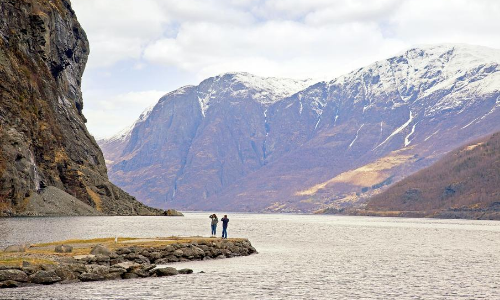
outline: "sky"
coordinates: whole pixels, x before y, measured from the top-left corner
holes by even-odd
[[[329,80],[355,69],[394,55],[416,45],[442,43],[464,43],[500,48],[500,1],[496,0],[198,0],[71,0],[74,10],[89,39],[91,50],[82,85],[85,114],[89,131],[98,139],[110,137],[133,124],[143,110],[153,105],[166,93],[188,84],[197,84],[206,78],[227,72],[247,72],[262,76],[302,78]]]

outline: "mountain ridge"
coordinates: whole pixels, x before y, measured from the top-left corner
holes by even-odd
[[[139,192],[140,198],[150,197],[148,203],[164,204],[165,200],[178,207],[192,209],[226,209],[256,211],[309,211],[330,206],[353,205],[365,196],[356,196],[354,201],[345,200],[365,187],[338,179],[341,174],[381,161],[377,166],[386,165],[392,168],[377,171],[370,176],[382,182],[390,177],[397,180],[431,163],[458,144],[457,135],[466,135],[470,140],[500,129],[498,125],[487,121],[498,117],[500,74],[498,50],[468,45],[438,45],[422,49],[414,47],[397,56],[382,60],[329,81],[318,82],[269,104],[265,105],[251,97],[259,92],[248,89],[238,93],[228,93],[228,87],[242,88],[225,75],[210,78],[178,95],[162,98],[145,122],[135,128],[142,134],[123,142],[130,150],[120,153],[100,142],[107,157],[113,156],[110,175],[123,187]],[[129,187],[133,173],[140,170],[148,172],[163,183],[142,187]],[[178,158],[165,157],[156,161],[143,161],[144,156],[136,152],[140,147],[149,147],[148,152],[167,149]],[[195,88],[212,97],[208,108],[204,112]],[[299,193],[326,182],[325,186],[312,194]],[[219,89],[213,90],[212,84],[216,78],[223,79]],[[153,187],[162,197],[151,197]],[[181,134],[166,129],[171,126],[180,130]],[[387,163],[392,155],[397,164]],[[156,143],[150,143],[153,132],[156,139]]]

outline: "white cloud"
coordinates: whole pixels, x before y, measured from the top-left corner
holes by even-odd
[[[500,2],[495,0],[482,0],[474,1],[462,0],[448,1],[426,0],[408,0],[403,3],[397,13],[392,16],[392,27],[398,39],[407,40],[414,44],[429,43],[437,43],[454,42],[476,44],[493,47],[500,48]]]
[[[330,5],[324,9],[316,10],[306,15],[305,19],[306,23],[315,25],[330,24],[338,24],[355,22],[360,23],[370,23],[383,21],[390,17],[393,13],[397,11],[402,1],[398,0],[382,0],[370,1],[356,0],[354,1],[337,1],[336,5]]]
[[[168,18],[161,10],[157,0],[143,0],[139,1],[131,0],[73,0],[72,4],[77,14],[79,21],[86,32],[90,42],[91,54],[89,60],[89,67],[105,67],[110,66],[119,61],[129,59],[140,59],[144,47],[149,41],[162,37],[164,24],[168,23]]]
[[[497,18],[499,4],[491,1],[474,1],[458,0],[452,3],[442,0],[377,0],[373,1],[351,0],[278,0],[256,1],[249,0],[240,5],[239,9],[252,13],[258,22],[235,22],[230,26],[225,22],[202,16],[183,19],[182,14],[177,15],[179,23],[177,36],[159,39],[151,43],[145,48],[143,58],[153,63],[181,69],[192,73],[199,79],[222,72],[235,71],[247,71],[262,75],[301,77],[333,77],[376,60],[385,58],[414,44],[449,42],[470,43],[498,47],[500,42]],[[232,10],[239,8],[232,1],[218,1]],[[182,1],[186,7],[193,1]]]
[[[165,68],[168,74],[189,74],[188,84],[195,84],[206,77],[229,71],[245,71],[265,76],[277,76],[330,79],[379,59],[383,59],[416,44],[460,42],[500,48],[500,1],[492,0],[242,0],[72,0],[77,15],[88,35],[91,45],[89,67],[105,73],[120,62],[130,69],[145,72]],[[112,108],[117,99],[137,90],[166,89],[162,86],[153,87],[140,76],[133,88],[115,79],[112,89],[116,94],[84,93],[90,130],[100,122],[113,122],[111,114],[125,114]],[[145,103],[129,107],[137,116],[145,107]],[[108,82],[97,82],[93,81],[93,89],[100,84],[102,89],[107,89]],[[109,114],[97,114],[107,106]],[[141,83],[148,88],[141,88]]]
[[[95,99],[92,104],[84,107],[84,113],[88,121],[87,126],[90,132],[94,134],[96,138],[109,137],[134,123],[144,109],[155,104],[166,92],[162,91],[152,90],[151,91],[131,92],[120,94],[104,96],[101,91],[89,91],[84,94],[85,97],[89,96]]]

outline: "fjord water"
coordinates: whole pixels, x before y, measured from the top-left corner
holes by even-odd
[[[170,277],[56,285],[0,290],[0,299],[267,299],[500,299],[500,222],[490,221],[384,218],[304,215],[230,214],[229,237],[248,237],[260,253],[247,257],[173,264],[177,268],[193,268],[196,274]],[[0,247],[23,242],[34,243],[68,239],[119,236],[150,237],[208,235],[210,231],[208,213],[186,213],[186,217],[89,217],[0,219]]]

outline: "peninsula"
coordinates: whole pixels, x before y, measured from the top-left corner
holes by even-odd
[[[257,252],[248,239],[238,238],[227,239],[196,237],[167,237],[163,238],[104,238],[85,240],[72,240],[30,245],[15,245],[7,247],[0,255],[0,288],[22,287],[40,284],[71,283],[80,282],[125,279],[168,276],[193,273],[192,269],[183,269],[179,270],[164,265],[175,262],[217,259],[251,255]]]

